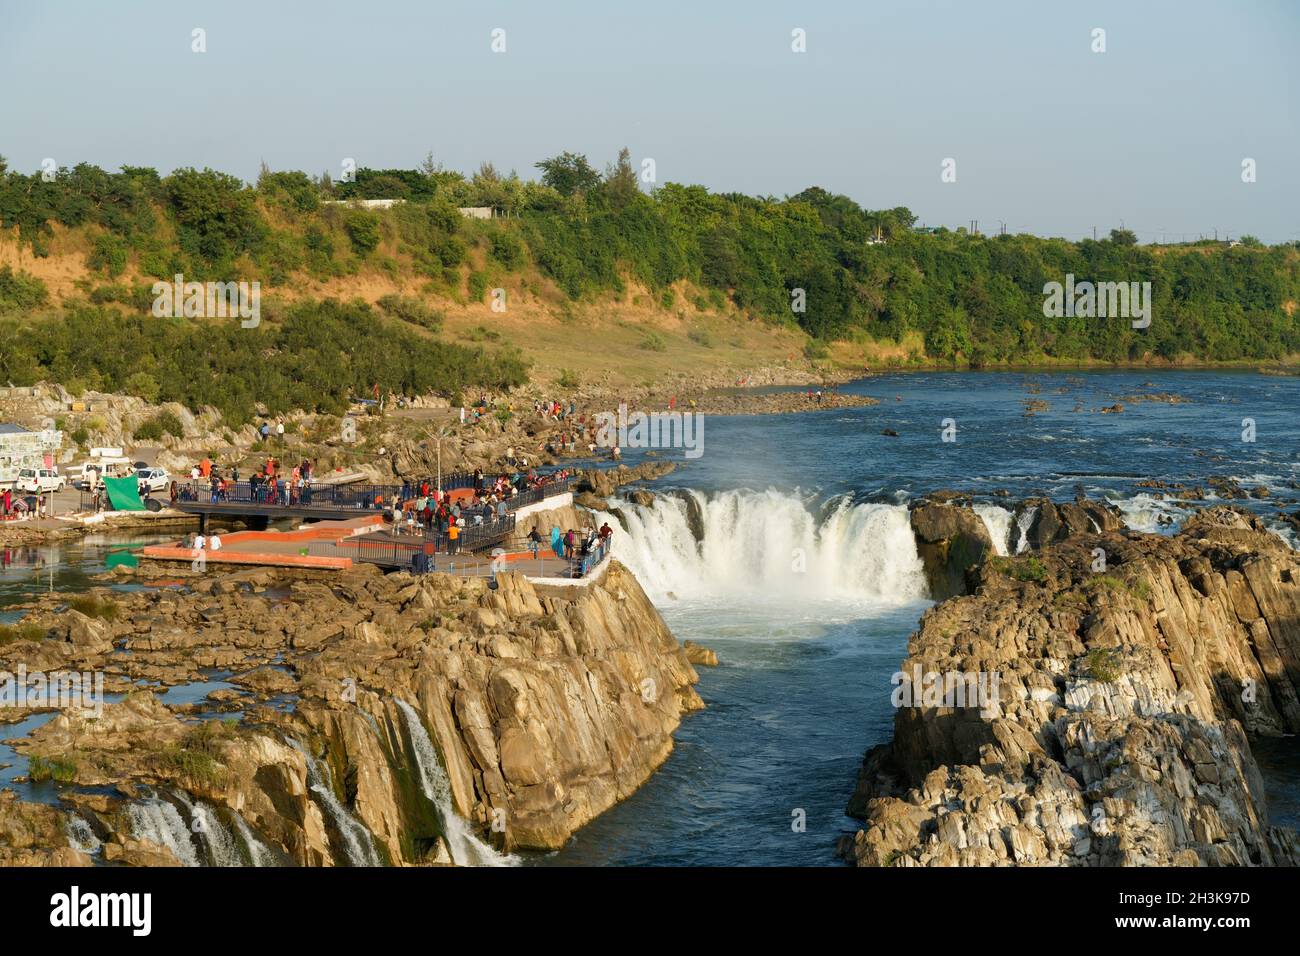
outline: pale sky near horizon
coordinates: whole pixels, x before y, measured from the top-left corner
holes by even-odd
[[[791,195],[812,184],[847,195],[870,209],[907,205],[926,223],[1012,231],[1078,238],[1125,224],[1144,242],[1250,233],[1269,243],[1300,240],[1299,1],[1279,0],[1058,3],[1038,0],[840,2],[512,0],[382,3],[123,0],[119,2],[0,0],[0,151],[18,171],[36,171],[47,156],[64,165],[210,166],[252,181],[260,165],[339,175],[344,157],[369,167],[415,167],[430,150],[447,167],[471,173],[482,160],[535,179],[534,162],[564,150],[583,152],[600,169],[626,144],[635,160],[654,158],[659,179],[760,195]],[[939,180],[945,158],[956,159],[957,182]],[[193,29],[205,29],[207,53],[191,52]],[[1242,182],[1244,158],[1256,160],[1257,182]],[[1093,53],[1093,28],[1105,29],[1106,53]],[[795,28],[806,31],[806,53],[790,49]],[[505,53],[492,52],[492,30],[505,30]]]

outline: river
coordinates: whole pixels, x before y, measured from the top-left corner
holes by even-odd
[[[654,487],[681,495],[650,509],[617,502],[629,529],[615,534],[614,553],[634,571],[679,639],[693,639],[718,651],[722,666],[699,669],[706,709],[683,719],[672,756],[638,792],[585,827],[560,852],[528,856],[540,865],[836,865],[835,842],[858,824],[843,814],[865,749],[888,740],[891,730],[890,681],[928,599],[905,511],[909,498],[943,488],[971,492],[999,550],[1015,551],[1021,542],[1009,508],[1017,499],[1039,495],[1071,500],[1078,489],[1114,500],[1133,529],[1171,533],[1193,508],[1219,501],[1161,501],[1139,482],[1151,480],[1207,487],[1209,477],[1231,478],[1247,489],[1267,489],[1269,497],[1240,499],[1295,547],[1295,532],[1274,517],[1280,508],[1296,513],[1300,379],[1241,372],[1124,372],[909,373],[874,376],[843,388],[880,399],[878,406],[790,415],[706,418],[703,454]],[[17,618],[5,609],[41,590],[81,590],[91,577],[155,538],[100,536],[0,553],[0,623]],[[1300,748],[1291,738],[1260,743],[1258,750],[1276,823],[1300,822]],[[228,675],[213,674],[212,682],[167,692],[174,702],[202,696]],[[5,747],[2,785],[25,772],[25,761]],[[27,799],[57,800],[53,784],[19,785]],[[1173,393],[1182,403],[1140,400]],[[31,728],[9,724],[4,736],[20,735]],[[699,517],[700,540],[691,532],[691,513]],[[1121,401],[1124,412],[1101,413]],[[645,455],[628,449],[630,464]]]
[[[685,462],[680,451],[659,451],[683,466],[655,489],[675,487],[694,499],[704,520],[702,541],[694,541],[686,501],[650,509],[619,502],[629,530],[615,535],[614,554],[633,569],[677,635],[715,648],[722,666],[699,669],[706,710],[683,719],[673,755],[640,791],[581,830],[565,848],[538,861],[550,865],[835,865],[837,839],[858,829],[844,813],[864,751],[892,734],[891,678],[905,654],[908,637],[928,603],[906,514],[907,499],[942,488],[971,492],[999,550],[1015,551],[1020,541],[1009,509],[1016,500],[1034,495],[1072,501],[1078,489],[1114,500],[1137,531],[1173,532],[1192,508],[1222,501],[1162,501],[1138,483],[1151,479],[1206,488],[1209,477],[1233,478],[1245,489],[1267,488],[1269,497],[1240,499],[1295,547],[1295,532],[1273,517],[1280,507],[1296,512],[1300,379],[1221,371],[915,373],[882,375],[851,383],[843,391],[875,396],[880,405],[799,415],[706,418],[702,458]],[[1291,737],[1261,745],[1261,760],[1276,821],[1294,824],[1300,802],[1300,748]],[[945,425],[955,425],[955,442],[942,441]],[[1141,398],[1164,395],[1186,399],[1177,403]],[[625,457],[633,465],[645,455],[631,449]],[[1101,413],[1121,401],[1125,411]]]

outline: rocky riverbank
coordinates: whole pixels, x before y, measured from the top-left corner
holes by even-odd
[[[9,670],[104,672],[112,700],[98,717],[67,709],[12,744],[29,766],[27,777],[59,781],[58,799],[46,805],[23,795],[0,802],[0,860],[31,863],[114,862],[145,865],[207,862],[318,865],[493,863],[514,848],[556,849],[580,826],[634,791],[667,756],[681,715],[703,706],[693,687],[696,671],[634,578],[617,563],[587,587],[537,587],[520,575],[501,574],[494,590],[482,579],[381,573],[365,565],[343,575],[264,570],[198,572],[144,564],[134,573],[143,591],[41,596],[0,652],[0,665]]]
[[[858,865],[1296,865],[1300,860],[1296,833],[1269,825],[1260,774],[1251,755],[1248,735],[1300,732],[1300,556],[1248,515],[1219,507],[1199,514],[1174,538],[1113,530],[1041,533],[1042,550],[1012,558],[986,557],[966,574],[968,590],[927,611],[900,670],[909,675],[997,675],[995,701],[925,696],[917,686],[915,705],[897,709],[892,742],[868,752],[850,809],[865,825],[842,849]]]

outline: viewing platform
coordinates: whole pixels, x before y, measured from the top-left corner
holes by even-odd
[[[293,530],[242,530],[219,535],[220,547],[197,550],[186,542],[145,547],[143,556],[159,560],[184,561],[193,565],[228,564],[344,571],[357,563],[374,564],[384,569],[492,577],[499,571],[518,571],[536,580],[562,584],[592,577],[608,555],[608,542],[600,542],[588,552],[566,557],[555,552],[548,540],[539,547],[536,556],[516,531],[519,517],[572,504],[568,481],[554,480],[506,499],[506,514],[468,516],[454,543],[448,532],[418,527],[411,531],[390,523],[391,508],[411,487],[398,485],[317,485],[299,498],[266,495],[266,489],[243,482],[231,485],[213,501],[210,485],[200,480],[186,482],[174,509],[201,517],[200,533],[207,537],[208,516],[301,518],[314,522]],[[459,474],[443,479],[443,491],[460,501],[472,498],[476,483],[474,475]]]
[[[378,513],[390,508],[406,491],[408,499],[414,495],[412,487],[395,484],[309,484],[298,493],[285,486],[277,487],[273,496],[266,482],[225,482],[225,490],[215,493],[206,479],[188,479],[177,483],[180,497],[169,506],[182,513],[199,516],[201,533],[206,534],[208,521],[211,516],[238,518],[263,518],[268,521],[289,517],[317,520],[341,519],[361,513]],[[569,483],[562,480],[550,480],[537,487],[524,490],[505,500],[507,513],[515,513],[569,493]],[[469,498],[477,486],[477,479],[472,473],[455,473],[442,478],[441,488],[457,499]],[[497,543],[484,537],[482,547]]]

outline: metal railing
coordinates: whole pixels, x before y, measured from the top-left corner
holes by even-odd
[[[516,523],[515,514],[507,515],[484,521],[481,525],[469,524],[459,529],[459,534],[455,544],[456,551],[464,552],[480,550],[485,547],[502,543],[514,534]],[[433,529],[424,531],[423,540],[434,542],[437,552],[453,552],[449,532]]]
[[[403,484],[306,484],[300,489],[278,481],[273,491],[269,482],[227,481],[214,489],[209,480],[188,479],[177,483],[179,504],[250,505],[258,507],[315,507],[360,510],[381,510],[392,507],[393,502],[418,496],[422,481]],[[569,481],[551,480],[537,487],[523,490],[504,500],[508,512],[562,493],[569,489]],[[494,478],[485,475],[480,483],[472,473],[459,473],[443,476],[442,486],[444,491],[489,487]],[[430,488],[437,483],[430,479]]]
[[[602,563],[610,555],[612,536],[597,540],[598,544],[586,554],[578,557],[574,561],[573,576],[579,578],[586,577]]]
[[[407,535],[391,532],[381,534],[361,535],[329,543],[321,542],[308,545],[308,554],[341,554],[354,560],[394,567],[413,567],[415,555],[455,554],[470,554],[503,542],[515,534],[515,515],[507,515],[479,525],[472,525],[462,528],[453,545],[451,538],[447,531],[422,529],[417,533]]]

